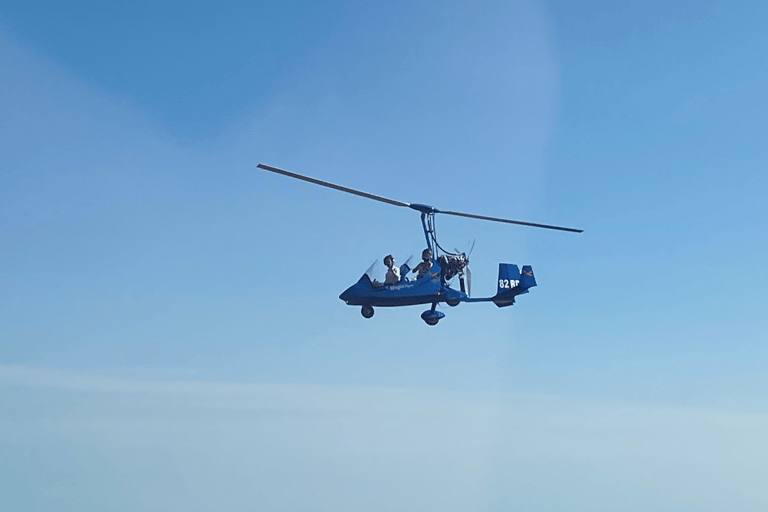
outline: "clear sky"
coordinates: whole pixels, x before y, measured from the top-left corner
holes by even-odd
[[[0,510],[164,510],[585,510],[765,510],[768,506],[768,398],[767,229],[768,7],[762,2],[516,2],[234,2],[206,5],[190,2],[18,2],[0,7]],[[407,202],[428,203],[444,209],[583,228],[579,235],[438,216],[440,243],[462,249],[476,239],[472,260],[473,295],[493,295],[498,262],[533,265],[539,285],[510,308],[461,304],[434,328],[419,319],[422,307],[379,309],[370,321],[336,298],[375,261],[392,252],[399,262],[424,249],[419,214],[257,170],[260,162]]]

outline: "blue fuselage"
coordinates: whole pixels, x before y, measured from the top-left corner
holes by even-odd
[[[386,285],[372,282],[368,275],[364,274],[359,281],[342,293],[339,298],[349,305],[390,307],[434,303],[448,300],[463,301],[467,299],[467,295],[441,283],[440,268],[437,264],[428,273],[418,280],[412,280],[403,279],[397,283]]]

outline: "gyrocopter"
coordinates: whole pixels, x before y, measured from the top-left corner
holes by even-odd
[[[471,298],[471,273],[469,269],[469,259],[465,253],[447,251],[440,246],[437,240],[435,228],[435,214],[442,214],[540,228],[581,233],[579,229],[505,219],[438,209],[430,205],[401,202],[295,173],[260,163],[258,167],[264,170],[400,207],[408,207],[421,213],[421,221],[427,245],[423,255],[426,266],[421,276],[413,280],[406,277],[411,270],[406,261],[395,274],[398,281],[380,283],[367,272],[338,297],[348,305],[361,306],[361,315],[367,319],[373,316],[375,307],[392,307],[431,304],[431,308],[421,313],[421,318],[429,325],[436,325],[445,315],[435,307],[440,303],[456,306],[463,302],[492,302],[499,307],[511,306],[518,295],[528,293],[529,289],[537,285],[531,265],[523,265],[522,270],[515,264],[499,263],[497,292],[493,297]],[[452,279],[458,276],[459,290],[451,287]]]

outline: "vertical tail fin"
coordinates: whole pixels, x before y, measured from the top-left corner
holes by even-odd
[[[533,272],[532,267],[528,265],[522,266],[522,274],[520,280],[520,287],[526,290],[537,285]]]
[[[521,274],[517,265],[511,264],[499,263],[499,269],[497,287],[497,295],[504,293],[516,287],[520,284]]]
[[[490,299],[499,307],[506,307],[514,304],[516,296],[527,293],[529,288],[536,286],[536,283],[531,266],[523,266],[522,275],[517,265],[500,263],[499,266],[499,277],[497,285],[497,294]]]

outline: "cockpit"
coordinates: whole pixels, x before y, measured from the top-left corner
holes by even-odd
[[[365,273],[367,275],[373,286],[377,287],[381,286],[385,286],[387,274],[388,270],[381,260],[377,258],[371,265]],[[411,271],[411,266],[410,266],[413,256],[409,256],[404,263],[398,266],[400,278],[397,283],[390,283],[395,284],[414,281],[413,276],[408,275]],[[395,259],[395,264],[397,267],[397,259]]]

